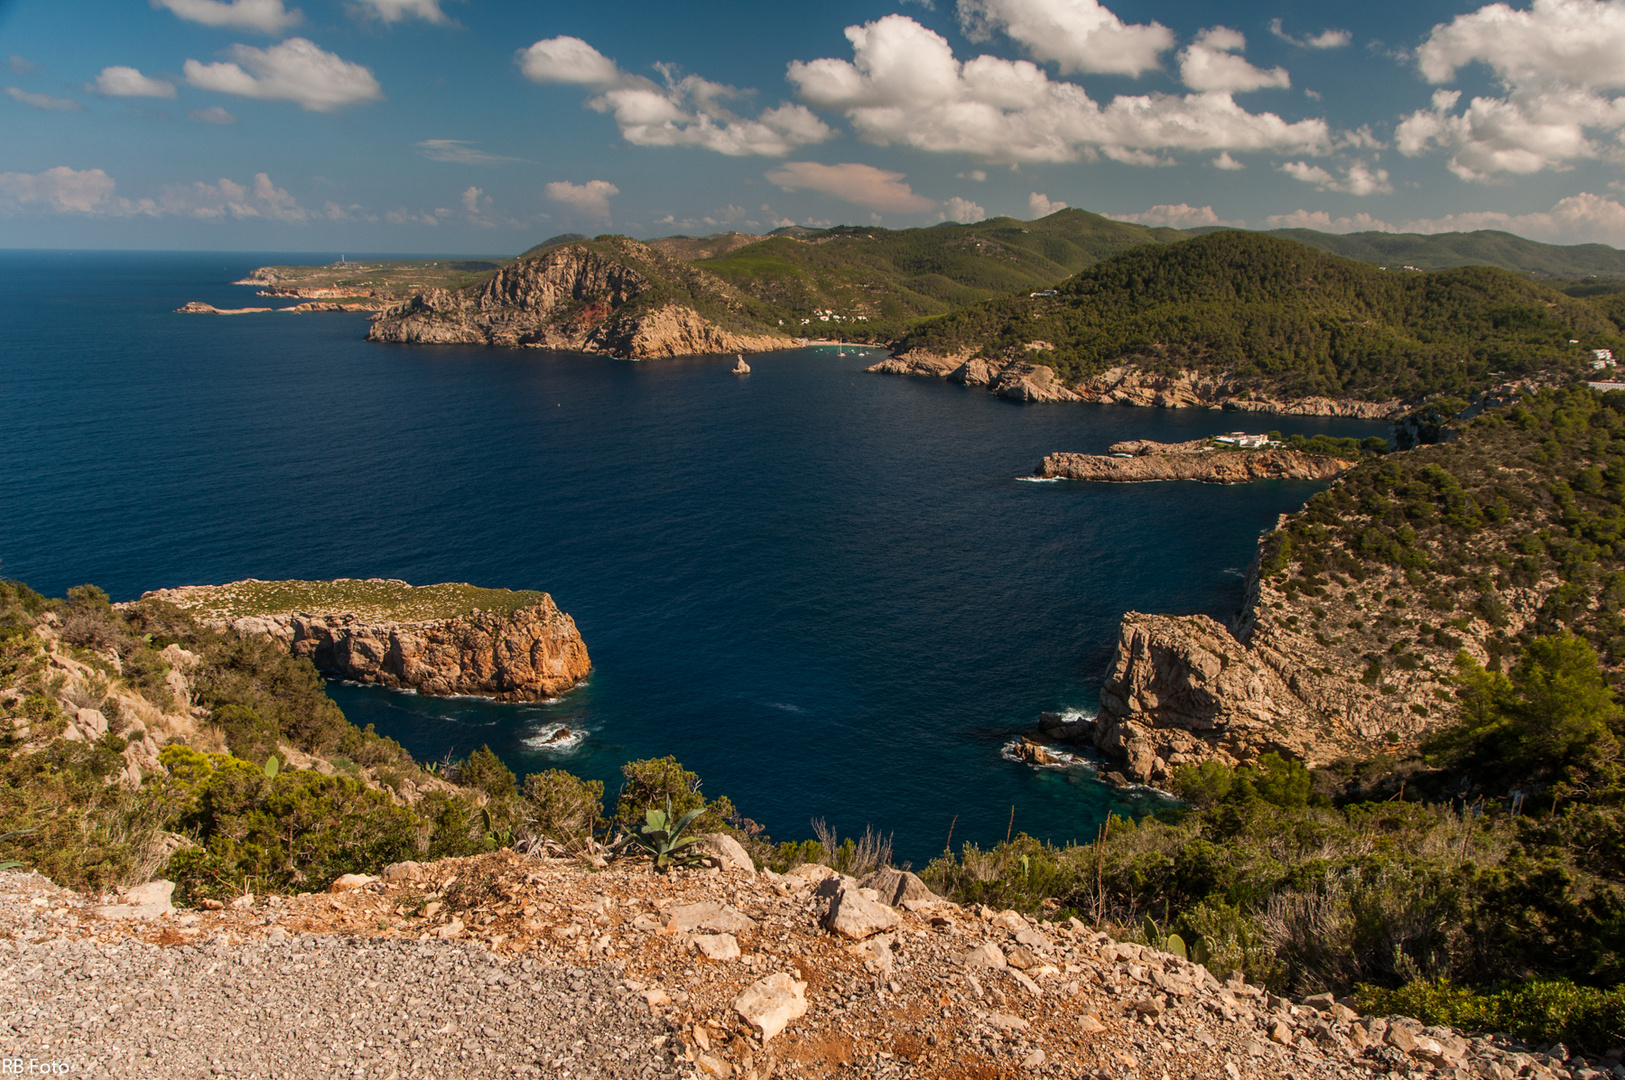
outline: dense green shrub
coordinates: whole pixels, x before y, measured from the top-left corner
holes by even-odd
[[[1453,986],[1448,980],[1416,981],[1396,989],[1362,985],[1357,996],[1362,1011],[1377,1015],[1406,1015],[1430,1024],[1449,1025],[1471,1032],[1505,1032],[1532,1044],[1562,1043],[1596,1053],[1625,1044],[1625,987],[1596,988],[1577,985],[1565,980],[1535,979],[1486,991]]]
[[[602,781],[587,781],[561,770],[548,770],[526,776],[523,791],[531,830],[572,850],[581,850],[594,838],[602,820],[604,785]]]

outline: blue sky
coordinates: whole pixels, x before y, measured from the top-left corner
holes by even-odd
[[[1378,2],[1359,5],[1068,0],[952,0],[810,4],[632,2],[597,6],[460,0],[0,0],[0,246],[508,253],[565,230],[647,236],[846,223],[902,227],[1007,214],[1030,219],[1064,204],[1151,224],[1411,230],[1501,228],[1550,242],[1625,242],[1625,0],[1547,0],[1507,5]]]

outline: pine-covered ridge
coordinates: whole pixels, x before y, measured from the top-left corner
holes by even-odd
[[[1417,399],[1440,393],[1466,394],[1506,380],[1538,375],[1566,378],[1580,371],[1592,348],[1621,348],[1621,330],[1594,305],[1496,267],[1468,267],[1432,272],[1384,270],[1270,236],[1232,230],[1165,245],[1147,245],[1120,254],[1057,285],[1056,296],[1009,296],[979,303],[915,327],[899,344],[896,351],[1028,360],[1050,366],[1071,382],[1123,365],[1166,375],[1182,371],[1224,375],[1241,388],[1277,397],[1313,395],[1370,400]]]

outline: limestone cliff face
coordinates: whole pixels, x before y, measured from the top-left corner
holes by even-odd
[[[1321,397],[1277,399],[1242,388],[1230,374],[1207,374],[1184,370],[1171,374],[1152,372],[1133,365],[1118,366],[1069,386],[1051,367],[1018,358],[978,358],[966,353],[952,357],[914,349],[871,366],[869,372],[945,378],[968,386],[984,386],[997,396],[1020,401],[1072,401],[1168,408],[1210,408],[1238,411],[1383,419],[1400,415],[1405,410],[1402,401],[1372,402]],[[1029,342],[1028,355],[1040,355],[1048,349],[1047,342]]]
[[[1457,638],[1404,637],[1409,665],[1373,667],[1369,633],[1399,612],[1429,610],[1428,580],[1413,582],[1401,573],[1374,574],[1365,580],[1329,581],[1314,594],[1288,594],[1254,565],[1248,581],[1247,599],[1232,629],[1204,616],[1124,615],[1116,655],[1101,692],[1099,715],[1086,735],[1135,782],[1157,783],[1178,765],[1212,758],[1230,764],[1249,762],[1273,750],[1318,766],[1343,757],[1361,758],[1414,745],[1454,717],[1453,662],[1459,649],[1483,664],[1490,658],[1483,644],[1498,631],[1477,614],[1462,620]],[[1531,586],[1503,589],[1505,633],[1515,634],[1535,624],[1547,596],[1562,583],[1553,575]]]
[[[355,681],[416,690],[429,695],[481,695],[503,700],[541,700],[557,696],[586,678],[590,665],[587,650],[572,620],[549,602],[508,614],[478,612],[429,623],[371,624],[351,615],[243,617],[230,623],[235,632],[246,635],[262,634],[283,642],[294,655],[311,659],[319,669]]]
[[[1036,471],[1037,476],[1101,482],[1135,482],[1185,480],[1227,484],[1269,479],[1330,480],[1352,466],[1352,462],[1285,449],[1270,449],[1254,451],[1217,450],[1205,453],[1155,453],[1124,457],[1067,453],[1048,454]]]
[[[267,636],[282,643],[294,655],[309,658],[319,669],[338,677],[433,695],[478,695],[504,700],[543,700],[557,696],[585,679],[591,667],[586,647],[571,617],[558,609],[548,594],[529,594],[539,601],[511,610],[470,610],[446,617],[393,619],[374,608],[360,613],[321,607],[313,611],[255,611],[249,615],[231,612],[230,591],[244,584],[272,590],[282,583],[253,582],[155,591],[143,597],[167,601],[192,610],[205,625],[247,636]],[[381,583],[410,590],[406,583]]]
[[[888,357],[865,370],[872,373],[944,378],[964,363],[968,356],[941,355],[920,350],[913,350],[906,353]]]
[[[433,288],[376,316],[367,340],[401,343],[476,344],[513,347],[523,346],[593,352],[634,359],[713,353],[756,352],[793,347],[793,339],[769,334],[741,334],[719,327],[679,301],[633,303],[663,284],[637,265],[662,269],[683,277],[689,286],[729,306],[738,300],[732,287],[704,272],[679,265],[652,248],[620,238],[603,251],[572,243],[508,265],[472,294]]]
[[[1299,672],[1279,670],[1267,657],[1243,646],[1227,629],[1207,616],[1162,616],[1129,612],[1122,619],[1117,655],[1102,691],[1093,735],[1096,746],[1123,763],[1125,774],[1140,783],[1164,780],[1172,767],[1209,758],[1233,762],[1251,760],[1272,749],[1306,757],[1315,709],[1295,692]]]

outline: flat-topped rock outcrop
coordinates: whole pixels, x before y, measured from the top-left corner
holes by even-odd
[[[1352,466],[1353,462],[1289,449],[1177,451],[1142,453],[1126,456],[1056,453],[1047,455],[1035,473],[1040,477],[1109,482],[1134,482],[1188,480],[1226,484],[1268,479],[1330,480]]]
[[[546,700],[582,682],[591,668],[587,650],[572,619],[545,592],[484,589],[456,582],[418,587],[397,580],[259,581],[252,579],[219,586],[192,586],[148,592],[141,599],[172,602],[212,628],[275,639],[325,672],[347,679],[436,695],[478,695],[504,700]]]
[[[233,315],[263,313],[274,311],[272,307],[248,307],[229,309],[221,309],[207,303],[199,301],[190,301],[175,310],[175,313],[198,315]]]

